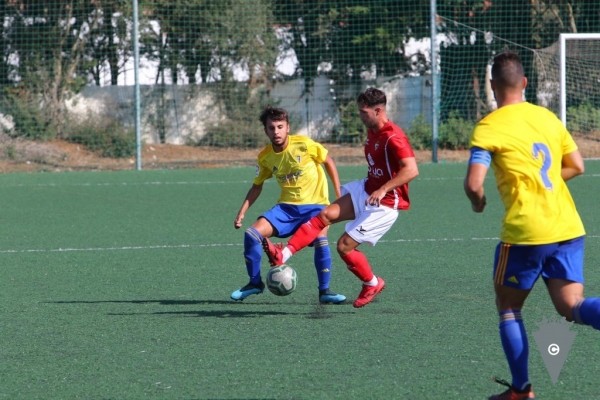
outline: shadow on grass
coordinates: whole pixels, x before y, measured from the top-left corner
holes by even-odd
[[[106,315],[119,316],[152,315],[176,315],[196,317],[235,318],[251,318],[267,316],[279,316],[294,315],[303,316],[308,319],[324,319],[333,318],[335,315],[327,310],[332,307],[336,308],[341,305],[325,305],[310,303],[300,303],[294,302],[290,303],[272,302],[251,303],[235,302],[231,300],[177,300],[163,299],[161,300],[107,300],[89,301],[83,300],[61,301],[52,301],[40,302],[47,304],[149,304],[172,305],[178,306],[183,305],[226,305],[231,309],[224,310],[203,310],[173,311],[142,313],[109,313]],[[313,305],[312,311],[308,312],[271,311],[263,310],[249,310],[245,307],[254,306],[264,307],[267,306],[298,306]],[[246,310],[233,310],[231,308],[244,307]],[[341,312],[341,314],[353,314],[353,312]]]
[[[164,312],[142,313],[110,313],[106,315],[121,316],[148,315],[173,315],[197,317],[235,318],[242,318],[270,316],[302,315],[307,313],[301,313],[277,311],[243,311],[221,310],[205,311],[199,310],[197,311],[182,311]]]
[[[93,301],[54,301],[41,302],[43,303],[52,304],[92,304],[115,303],[140,304],[147,304],[176,305],[215,305],[235,304],[232,300],[227,301],[225,300],[176,300],[165,299],[161,300],[115,300]],[[274,303],[259,303],[262,304],[276,304]]]

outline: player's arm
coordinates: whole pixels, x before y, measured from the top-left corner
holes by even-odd
[[[235,229],[239,229],[242,225],[243,220],[246,212],[248,210],[261,194],[263,186],[262,183],[259,185],[253,184],[249,190],[243,203],[235,219],[234,224]]]
[[[415,157],[407,157],[399,159],[399,170],[397,174],[378,189],[373,192],[366,201],[367,204],[379,206],[380,200],[384,198],[387,192],[391,191],[409,182],[418,176],[419,173],[417,163]]]
[[[332,158],[328,155],[323,163],[323,167],[324,166],[334,187],[336,199],[337,199],[341,196],[340,187],[340,182],[338,173],[336,165]]]
[[[561,175],[564,181],[571,179],[584,173],[584,162],[582,157],[579,151],[575,149],[573,152],[563,155],[562,160],[562,164]]]
[[[481,148],[473,147],[471,150],[471,156],[469,160],[467,173],[464,182],[464,190],[469,200],[470,200],[473,211],[479,213],[483,212],[486,205],[486,198],[484,192],[484,181],[491,162],[491,153]]]

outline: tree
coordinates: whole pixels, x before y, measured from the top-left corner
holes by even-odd
[[[35,114],[36,128],[22,134],[37,136],[42,131],[54,135],[62,135],[65,124],[65,100],[71,93],[76,92],[86,83],[87,79],[77,74],[89,34],[98,28],[100,16],[97,5],[93,2],[82,0],[67,0],[59,2],[51,2],[35,0],[13,0],[5,7],[5,14],[10,22],[5,37],[10,47],[10,53],[4,56],[19,61],[11,72],[11,78],[18,88],[6,92],[5,104],[19,115],[28,118]],[[27,128],[17,121],[16,127]]]
[[[97,0],[96,5],[100,18],[98,22],[98,29],[89,32],[89,37],[86,41],[84,57],[79,70],[82,75],[91,74],[96,85],[101,86],[101,74],[108,65],[110,85],[117,85],[119,75],[123,72],[122,67],[132,55],[132,45],[131,36],[128,31],[131,25],[131,0]]]

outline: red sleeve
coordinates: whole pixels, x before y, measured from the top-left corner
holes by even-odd
[[[403,132],[398,132],[393,136],[391,137],[388,146],[390,153],[399,160],[405,158],[415,157],[413,150],[407,137]]]

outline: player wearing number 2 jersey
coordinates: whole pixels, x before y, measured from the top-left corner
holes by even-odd
[[[521,312],[524,303],[537,279],[542,276],[557,311],[568,320],[600,329],[600,298],[583,298],[584,227],[565,181],[584,173],[584,163],[574,141],[559,119],[548,110],[524,101],[522,95],[527,83],[521,60],[515,52],[504,52],[494,58],[491,83],[499,108],[478,123],[471,138],[471,156],[464,184],[465,191],[474,212],[483,212],[486,202],[483,184],[490,165],[494,171],[499,192],[505,208],[500,241],[496,249],[493,275],[501,341],[512,376],[512,383],[495,380],[510,387],[503,393],[489,398],[500,400],[534,399],[528,375],[528,343]]]
[[[503,106],[480,121],[474,131],[471,143],[472,147],[483,149],[493,154],[491,161],[500,194],[506,210],[500,240],[505,243],[518,244],[544,244],[571,239],[584,235],[584,228],[566,184],[561,175],[563,155],[577,151],[576,144],[560,120],[550,110],[525,102]]]

